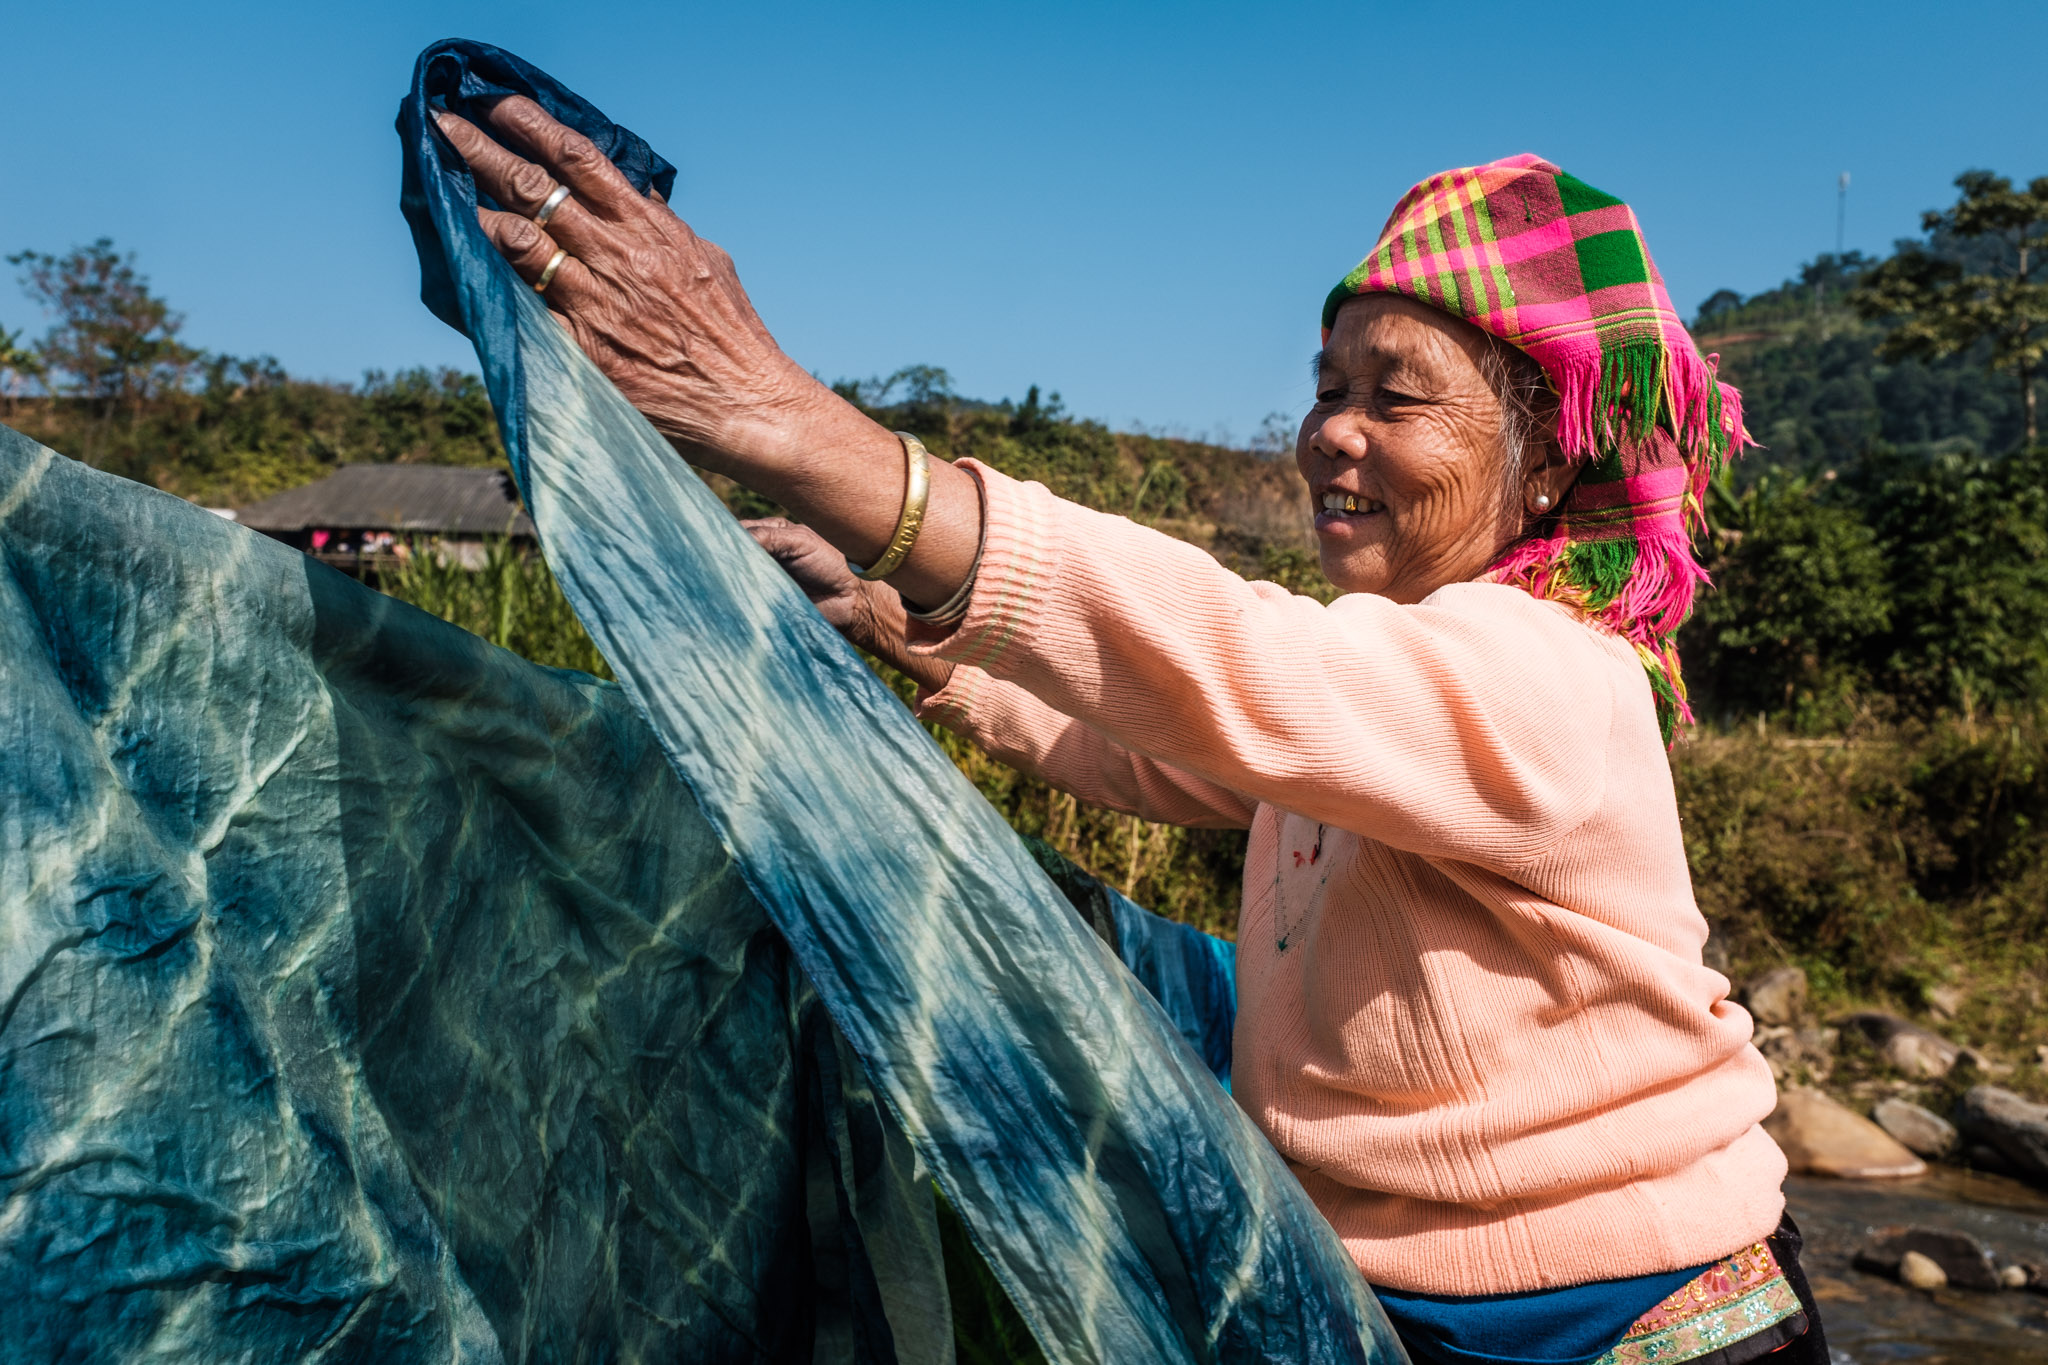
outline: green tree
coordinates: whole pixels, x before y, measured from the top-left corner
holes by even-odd
[[[2048,176],[2035,179],[2023,190],[2016,190],[2009,179],[1974,169],[1957,178],[1961,196],[1951,209],[1923,214],[1923,227],[1938,241],[2000,248],[1992,252],[1971,252],[1971,263],[1911,243],[1863,277],[1855,296],[1858,307],[1870,317],[1894,319],[1895,326],[1879,347],[1886,359],[1938,359],[1988,342],[1990,367],[2013,374],[2020,384],[2026,444],[2038,441],[2034,378],[2048,352],[2048,284],[2034,278],[2041,249],[2048,246]]]
[[[44,372],[41,360],[33,348],[21,345],[21,329],[10,332],[0,328],[0,392],[4,392],[8,409],[11,414],[20,396],[20,389],[24,383],[40,382]]]
[[[1712,490],[1720,542],[1712,566],[1716,590],[1703,595],[1682,645],[1702,710],[1730,715],[1785,714],[1801,729],[1825,729],[1846,720],[1871,689],[1871,654],[1892,620],[1886,561],[1875,533],[1854,511],[1830,495],[1827,480],[1817,483],[1766,473],[1738,497],[1724,477]]]
[[[201,354],[176,340],[184,320],[150,290],[147,279],[136,270],[133,255],[118,255],[108,237],[60,256],[23,250],[6,258],[22,269],[21,282],[26,292],[57,320],[35,349],[46,374],[66,376],[69,393],[92,401],[103,416],[122,406],[137,415],[150,400],[181,385]]]
[[[872,408],[901,403],[923,406],[942,405],[958,400],[952,389],[952,378],[945,368],[923,364],[913,364],[902,367],[887,377],[873,377],[863,380],[839,380],[832,385],[833,389],[851,402]]]
[[[1998,459],[1954,455],[1924,463],[1912,462],[1878,486],[1867,511],[1886,553],[1893,609],[1885,650],[1891,690],[1921,709],[1952,707],[1968,718],[1981,706],[2048,696],[2048,456],[2036,450]]]

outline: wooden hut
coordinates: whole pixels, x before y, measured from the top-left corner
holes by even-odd
[[[500,469],[409,464],[349,464],[324,479],[289,490],[234,511],[235,520],[356,576],[372,576],[414,547],[426,548],[444,558],[471,568],[482,566],[487,539],[503,537],[530,545],[536,540],[533,523],[520,505],[510,474]]]

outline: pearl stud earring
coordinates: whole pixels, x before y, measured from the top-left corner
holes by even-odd
[[[1540,513],[1546,511],[1551,507],[1552,499],[1548,494],[1538,494],[1534,500],[1535,510]]]

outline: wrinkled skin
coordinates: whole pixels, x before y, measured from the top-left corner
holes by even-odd
[[[557,250],[569,252],[543,295],[552,312],[613,383],[691,462],[727,475],[783,505],[848,557],[871,563],[892,537],[905,494],[904,452],[897,439],[784,355],[753,307],[726,252],[698,236],[657,196],[642,196],[589,140],[550,117],[534,101],[512,96],[491,107],[487,131],[454,115],[439,116],[438,128],[468,163],[480,188],[508,210],[479,210],[483,231],[525,280],[536,283]],[[970,475],[935,460],[924,530],[893,583],[911,602],[941,603],[966,577],[979,540],[979,496]],[[543,226],[530,221],[559,182],[572,191]]]
[[[1570,480],[1570,468],[1548,447],[1538,452],[1517,499],[1502,496],[1502,405],[1481,366],[1489,341],[1475,326],[1410,299],[1371,294],[1344,303],[1318,362],[1317,397],[1297,437],[1296,465],[1308,485],[1323,572],[1341,591],[1375,593],[1403,603],[1419,602],[1444,585],[1476,579],[1523,530],[1527,518],[1557,504]],[[1326,510],[1325,494],[1350,495],[1358,511]]]
[[[546,301],[581,347],[649,420],[693,458],[723,464],[722,456],[783,457],[794,434],[829,411],[835,396],[782,352],[752,306],[727,253],[699,236],[657,196],[640,196],[592,142],[553,119],[531,100],[515,97],[498,102],[489,115],[491,136],[456,115],[441,115],[438,126],[467,160],[480,186],[513,211],[479,210],[486,234],[529,283],[537,279],[558,247],[569,252],[546,291]],[[573,191],[542,227],[530,221],[560,180]]]
[[[886,583],[861,581],[848,569],[845,557],[814,531],[781,518],[743,520],[742,525],[804,591],[829,624],[852,643],[890,662],[927,692],[938,692],[951,677],[953,666],[945,660],[909,653],[905,646],[909,623],[900,595]]]

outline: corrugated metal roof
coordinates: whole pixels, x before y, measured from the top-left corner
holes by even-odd
[[[317,482],[292,489],[238,510],[235,518],[246,527],[267,532],[292,532],[314,529],[395,531],[531,537],[536,533],[531,521],[519,505],[509,473],[497,469],[409,464],[352,464]]]

